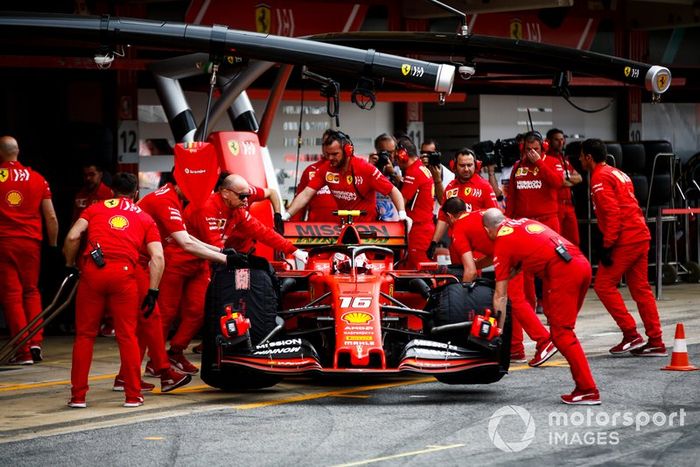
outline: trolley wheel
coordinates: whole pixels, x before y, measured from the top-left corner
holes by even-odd
[[[675,267],[669,264],[664,264],[662,267],[662,285],[671,285],[676,283],[678,275]]]
[[[695,262],[687,262],[683,265],[687,272],[684,276],[684,280],[689,283],[696,283],[700,282],[700,265]]]

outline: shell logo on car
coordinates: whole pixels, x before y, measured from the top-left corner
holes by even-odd
[[[349,312],[342,315],[341,319],[349,324],[365,324],[369,323],[373,319],[372,315],[367,313],[361,312]]]
[[[114,216],[109,219],[109,223],[112,228],[118,230],[124,230],[128,227],[129,223],[127,218],[123,216],[119,215],[115,215],[117,216]]]

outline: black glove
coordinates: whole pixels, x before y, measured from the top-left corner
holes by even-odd
[[[141,305],[141,310],[145,319],[148,319],[153,312],[154,311],[159,293],[159,289],[150,289],[150,287]]]
[[[283,221],[281,213],[274,213],[274,227],[276,231],[280,234],[284,234],[284,221]]]
[[[239,253],[230,253],[226,255],[227,260],[226,261],[227,268],[230,270],[239,269],[244,269],[249,267],[249,262],[247,256]]]
[[[604,247],[599,249],[599,259],[601,264],[607,267],[611,267],[613,263],[612,258],[612,249],[611,247],[605,248]]]
[[[74,265],[72,266],[65,266],[65,276],[67,277],[71,275],[76,275],[74,276],[79,277],[80,273],[78,268]]]
[[[434,257],[436,248],[438,247],[438,242],[432,241],[431,241],[429,246],[426,252],[427,257],[432,260]]]

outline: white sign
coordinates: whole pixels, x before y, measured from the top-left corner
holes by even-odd
[[[138,163],[139,149],[138,124],[138,120],[124,120],[119,122],[117,143],[118,149],[118,163],[125,164]]]

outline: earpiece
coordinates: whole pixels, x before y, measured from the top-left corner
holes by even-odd
[[[354,147],[351,140],[348,135],[338,130],[336,132],[340,142],[343,153],[346,157],[350,157],[354,155]]]
[[[409,161],[409,155],[407,149],[403,147],[399,142],[396,147],[395,158],[396,156],[397,161],[402,162],[400,163],[405,163]]]

